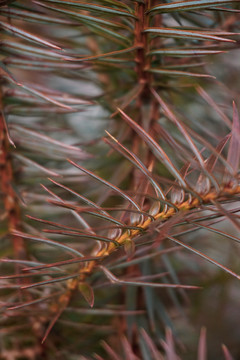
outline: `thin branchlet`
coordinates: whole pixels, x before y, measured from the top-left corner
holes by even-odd
[[[60,297],[57,303],[58,305],[54,304],[51,310],[60,315],[62,312],[68,305],[74,292],[77,290],[79,283],[86,281],[99,266],[103,260],[110,256],[113,252],[117,251],[120,247],[125,245],[128,241],[136,241],[141,234],[141,230],[127,230],[119,237],[115,239],[115,243],[112,243],[105,247],[97,251],[93,250],[94,255],[100,259],[90,261],[86,263],[80,268],[78,277],[70,280],[68,280],[66,292]],[[187,200],[181,203],[175,204],[175,208],[171,207],[164,211],[162,211],[156,214],[153,219],[149,218],[142,223],[138,225],[142,230],[147,230],[156,220],[164,222],[174,217],[179,212],[184,212],[186,215],[190,210],[197,209],[203,205],[207,205],[219,200],[223,201],[223,199],[236,195],[236,196],[240,195],[240,186],[234,187],[232,188],[228,186],[223,186],[220,192],[211,191],[207,194],[201,197],[201,204],[198,198],[192,198],[191,201]],[[163,234],[162,240],[168,236]]]

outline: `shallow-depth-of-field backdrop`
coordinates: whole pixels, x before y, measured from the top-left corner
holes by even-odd
[[[240,124],[238,112],[240,104],[240,0],[92,0],[0,0],[0,300],[1,306],[0,329],[0,360],[7,360],[165,360],[225,360],[240,359],[240,281],[240,218],[239,194]]]

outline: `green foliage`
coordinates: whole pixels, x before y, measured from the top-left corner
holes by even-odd
[[[234,294],[239,292],[239,192],[240,124],[236,102],[238,82],[231,55],[239,54],[239,0],[160,1],[156,0],[95,0],[90,2],[70,0],[0,1],[1,58],[0,63],[1,84],[0,145],[0,198],[1,275],[0,280],[1,304],[1,355],[3,359],[169,359],[191,359],[206,360],[208,356],[228,360],[239,357],[239,330],[235,314],[239,308]]]

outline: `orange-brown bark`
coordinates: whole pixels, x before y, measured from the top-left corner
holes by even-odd
[[[4,118],[2,102],[2,95],[0,94],[0,147],[0,191],[4,207],[3,212],[3,216],[6,220],[8,229],[8,233],[11,234],[13,230],[19,229],[20,225],[20,209],[18,199],[12,186],[13,182],[13,171],[11,155],[9,138],[7,132],[6,123]],[[17,259],[25,257],[25,248],[23,239],[17,236],[11,235],[13,243],[14,255]]]

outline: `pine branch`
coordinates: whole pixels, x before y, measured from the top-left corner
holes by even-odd
[[[107,354],[111,358],[165,358],[178,359],[178,353],[170,329],[163,336],[164,328],[173,328],[179,314],[190,308],[190,299],[197,292],[189,291],[205,285],[204,274],[208,274],[208,268],[203,271],[199,262],[203,259],[239,279],[237,264],[224,258],[225,250],[215,244],[214,237],[225,238],[237,245],[240,240],[234,231],[239,229],[239,115],[234,102],[232,121],[229,104],[236,97],[235,80],[227,55],[239,47],[239,0],[162,1],[152,0],[96,0],[92,1],[38,0],[27,3],[19,1],[1,1],[1,36],[0,186],[3,206],[1,237],[1,296],[3,307],[4,356],[15,356],[14,349],[27,344],[30,356],[43,356],[50,359],[55,348],[59,348],[58,358],[79,356],[85,359],[93,350],[100,353],[94,357],[100,359]],[[206,331],[202,329],[197,352],[200,360],[206,359]],[[111,316],[111,320],[100,328],[95,316]],[[208,250],[203,246],[204,234],[198,242],[199,229],[209,235]],[[27,329],[22,335],[23,317],[33,325],[33,331]],[[104,338],[105,353],[99,351],[99,340]],[[222,229],[219,224],[226,219],[232,227]],[[223,353],[227,360],[232,357],[224,344]],[[210,278],[217,286],[219,279],[212,272]],[[224,88],[216,79],[222,79],[231,89]],[[109,334],[118,341],[112,346],[109,342]],[[92,329],[88,340],[83,329]],[[91,307],[83,310],[82,299]],[[69,344],[60,337],[63,330]],[[106,144],[112,147],[106,157]],[[103,140],[105,129],[109,137]],[[45,344],[39,345],[40,336]],[[225,67],[230,70],[224,76]],[[118,324],[114,330],[111,323]]]

